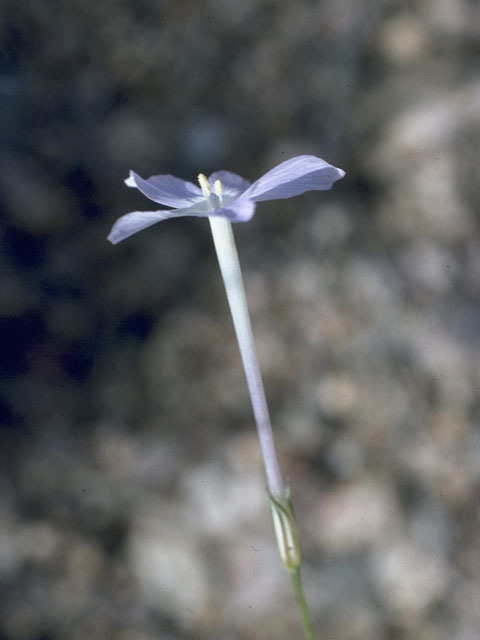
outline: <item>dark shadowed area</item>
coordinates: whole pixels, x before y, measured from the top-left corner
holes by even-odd
[[[394,1],[366,0],[212,0],[201,3],[190,0],[4,0],[0,7],[0,422],[0,640],[290,640],[302,634],[287,575],[278,560],[266,504],[264,475],[243,373],[207,221],[187,218],[161,223],[114,247],[105,238],[121,214],[156,206],[122,182],[132,168],[144,177],[167,172],[192,181],[199,172],[228,169],[253,180],[281,161],[298,154],[316,154],[348,173],[332,190],[259,205],[253,221],[235,226],[261,365],[284,471],[292,486],[305,557],[303,573],[318,640],[479,640],[480,320],[479,152],[480,148],[480,4],[467,0]]]

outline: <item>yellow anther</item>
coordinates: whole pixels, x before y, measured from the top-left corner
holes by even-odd
[[[202,190],[204,197],[209,197],[211,194],[211,190],[209,182],[207,178],[204,174],[200,173],[198,176],[198,182]]]
[[[216,179],[218,180],[215,180],[213,188],[214,189],[214,193],[220,198],[222,197],[223,191],[223,186],[220,180]]]

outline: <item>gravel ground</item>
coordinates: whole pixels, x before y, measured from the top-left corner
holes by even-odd
[[[348,173],[331,191],[260,205],[252,222],[235,227],[266,389],[285,473],[291,481],[304,550],[304,580],[319,640],[477,640],[480,626],[479,404],[480,360],[479,112],[480,6],[467,0],[394,1],[338,0],[275,2],[271,0],[139,1],[4,0],[0,13],[0,187],[2,251],[0,255],[0,640],[285,640],[302,636],[288,578],[277,558],[265,499],[263,470],[239,356],[206,220],[186,219],[167,221],[113,248],[105,239],[116,217],[149,204],[122,183],[130,168],[145,176],[168,172],[188,179],[224,167],[253,180],[282,160],[302,152],[319,155]]]

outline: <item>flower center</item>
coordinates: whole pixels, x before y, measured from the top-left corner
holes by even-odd
[[[207,177],[203,174],[198,174],[198,182],[201,188],[203,196],[210,201],[210,202],[214,210],[215,209],[222,205],[223,186],[220,180],[215,180],[213,186],[213,195],[212,193],[212,189]]]

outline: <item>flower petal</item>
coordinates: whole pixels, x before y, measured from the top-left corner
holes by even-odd
[[[241,197],[232,201],[223,207],[212,212],[211,215],[227,218],[232,222],[247,222],[252,218],[255,212],[255,203],[248,199],[245,198]]]
[[[129,177],[125,180],[125,184],[130,187],[135,187],[141,191],[146,197],[158,203],[176,208],[187,207],[193,204],[200,198],[202,198],[202,191],[197,185],[180,179],[170,175],[159,175],[144,179],[131,170]]]
[[[268,172],[254,183],[242,194],[242,198],[246,197],[255,202],[267,200],[287,198],[298,195],[311,190],[323,190],[330,189],[333,183],[345,175],[344,171],[332,166],[322,159],[309,155],[295,157],[280,164]]]
[[[206,201],[202,201],[192,206],[182,209],[151,211],[138,211],[126,214],[118,219],[113,226],[108,238],[111,243],[115,244],[140,231],[158,222],[171,218],[186,216],[206,217],[212,213],[209,203]]]
[[[216,180],[220,180],[225,194],[230,192],[234,193],[238,196],[246,190],[250,186],[251,182],[240,176],[232,172],[222,170],[212,173],[209,177],[209,181],[212,186]]]

